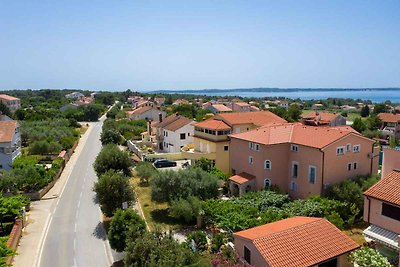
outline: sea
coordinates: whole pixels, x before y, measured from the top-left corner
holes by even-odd
[[[393,103],[400,103],[400,88],[394,89],[239,89],[229,90],[231,89],[223,90],[224,89],[218,90],[209,89],[203,90],[164,90],[160,92],[169,93],[194,94],[199,95],[218,96],[222,97],[227,96],[252,97],[256,98],[271,97],[283,97],[292,99],[311,100],[321,100],[329,98],[345,98],[366,100],[370,100],[375,103],[384,102],[389,100]]]

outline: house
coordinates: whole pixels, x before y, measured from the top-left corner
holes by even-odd
[[[320,267],[348,267],[352,266],[347,260],[348,253],[360,247],[353,240],[327,220],[323,218],[296,216],[234,233],[234,245],[235,251],[239,256],[239,260],[245,264],[258,267],[307,267],[311,266]]]
[[[380,130],[387,138],[391,136],[395,137],[396,139],[400,137],[400,114],[386,113],[379,113],[378,116],[382,122],[382,125]]]
[[[304,125],[319,126],[342,126],[346,125],[346,119],[341,115],[336,113],[322,112],[311,112],[306,115],[302,115],[301,117],[302,117],[301,121]]]
[[[400,261],[400,170],[393,170],[384,176],[381,180],[364,192],[364,220],[371,225],[362,232],[367,240],[367,241],[372,240],[378,245],[378,249],[384,253],[388,258],[398,262]]]
[[[10,111],[14,111],[20,108],[21,107],[20,100],[21,99],[8,95],[4,94],[0,94],[0,101],[4,103],[8,108]]]
[[[232,109],[222,104],[212,104],[214,105],[210,105],[206,108],[209,110],[214,114],[223,113],[232,112]]]
[[[13,161],[21,154],[21,145],[20,128],[18,122],[11,120],[5,121],[0,121],[0,170],[4,169],[5,170],[11,170]]]
[[[250,110],[250,106],[249,104],[244,102],[239,101],[237,102],[233,102],[231,103],[232,107],[232,110],[236,112],[249,112]]]
[[[356,111],[357,109],[356,107],[347,105],[342,105],[344,106],[340,106],[341,109],[345,111]]]
[[[252,112],[256,111],[260,111],[260,109],[256,106],[252,106],[254,105],[250,106],[250,111]]]
[[[166,117],[166,112],[151,106],[143,106],[132,111],[128,111],[127,114],[128,118],[132,120],[137,120],[142,119],[154,121],[160,120],[160,118],[163,119]]]
[[[175,100],[172,104],[173,105],[179,105],[190,104],[190,102],[184,99],[179,99]]]
[[[312,109],[315,110],[319,110],[324,109],[324,105],[319,103],[316,103],[312,105]]]
[[[260,111],[258,112],[247,112],[225,113],[217,114],[213,117],[204,121],[200,122],[194,124],[194,130],[193,147],[184,147],[182,151],[184,158],[190,159],[194,161],[203,157],[215,161],[215,166],[227,174],[231,171],[229,159],[229,135],[232,133],[238,133],[251,130],[265,125],[277,123],[284,123],[287,121],[268,111]]]
[[[385,177],[388,173],[395,169],[400,169],[400,149],[391,148],[389,147],[385,147],[384,149],[383,147],[382,166],[381,177]]]
[[[154,99],[154,103],[158,106],[162,106],[164,103],[166,99],[163,97],[155,97]]]
[[[379,147],[374,147],[375,141],[363,136],[350,127],[323,127],[305,126],[299,123],[290,123],[277,125],[270,125],[246,132],[230,135],[230,164],[232,176],[230,180],[230,192],[235,195],[244,193],[248,191],[257,191],[272,185],[276,186],[294,198],[304,198],[316,195],[321,195],[328,186],[359,175],[376,174],[378,169]],[[239,182],[237,176],[240,176]]]
[[[194,121],[183,116],[179,115],[170,115],[174,118],[167,121],[168,117],[165,120],[169,123],[161,123],[155,127],[159,129],[160,134],[159,143],[160,144],[159,149],[164,152],[171,153],[175,153],[180,152],[183,147],[189,144],[193,143],[194,127],[193,125]]]
[[[71,93],[70,93],[66,95],[65,94],[65,98],[73,99],[78,98],[76,99],[81,98],[85,96],[81,93],[79,92],[73,92]]]
[[[290,108],[289,107],[289,103],[286,101],[282,101],[277,105],[286,109]]]

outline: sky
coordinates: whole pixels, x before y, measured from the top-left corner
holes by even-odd
[[[124,0],[92,1],[0,0],[0,89],[70,88],[96,90],[136,90],[143,91],[165,89],[243,88],[266,87],[294,88],[327,87],[353,88],[378,87],[400,87],[400,0],[372,1],[328,0],[258,1],[247,0],[191,1],[144,1]]]

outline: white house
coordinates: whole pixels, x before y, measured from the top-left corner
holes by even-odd
[[[132,111],[128,111],[127,114],[129,119],[133,120],[137,120],[142,119],[154,121],[162,121],[166,116],[166,112],[154,107],[150,106],[145,106],[136,109]]]
[[[64,96],[67,98],[72,99],[84,97],[84,95],[82,93],[78,92],[73,92],[71,93],[68,94]]]
[[[16,157],[18,157],[21,153],[21,145],[20,128],[18,122],[13,120],[9,121],[0,121],[0,169],[9,170],[12,168],[12,163]]]
[[[159,147],[161,151],[169,153],[180,152],[183,147],[189,144],[193,143],[194,127],[193,125],[194,121],[180,115],[170,115],[174,118],[168,120],[168,116],[166,119],[169,123],[163,125],[159,128],[159,132],[161,135],[159,139],[160,145]]]

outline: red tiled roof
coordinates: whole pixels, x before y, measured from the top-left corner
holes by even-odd
[[[17,126],[17,121],[0,121],[0,143],[11,142],[15,133],[15,130]]]
[[[133,114],[142,114],[154,108],[150,106],[143,106],[145,107],[140,107],[132,111],[128,111],[128,114],[132,115]]]
[[[198,127],[206,129],[217,130],[229,130],[232,128],[224,122],[220,120],[216,120],[216,119],[211,118],[198,123],[193,124],[195,125],[193,126]]]
[[[394,170],[388,174],[375,184],[366,191],[365,190],[364,195],[371,197],[400,206],[400,170]]]
[[[353,240],[325,219],[321,218],[304,217],[298,216],[271,223],[234,233],[234,237],[240,237],[251,240],[268,265],[272,267],[303,267],[315,265],[325,261],[356,249],[360,246],[353,241]]]
[[[0,94],[0,99],[2,99],[10,101],[14,100],[18,100],[20,99],[6,94]]]
[[[245,124],[253,124],[257,126],[262,126],[270,124],[283,123],[288,122],[280,117],[269,111],[256,111],[254,112],[242,112],[228,113],[218,114],[213,118],[222,120],[230,125]]]
[[[244,107],[249,106],[251,106],[247,103],[243,102],[235,102],[236,105]]]
[[[229,180],[230,180],[240,185],[243,184],[244,184],[255,178],[254,176],[244,172],[230,177]]]
[[[172,122],[165,126],[163,128],[167,130],[174,131],[178,130],[179,129],[188,124],[192,123],[193,121],[187,118],[182,116],[178,116],[178,118]]]
[[[361,135],[349,127],[325,127],[305,126],[298,123],[289,123],[285,124],[265,126],[257,129],[241,133],[231,135],[231,138],[235,138],[252,142],[254,142],[266,145],[286,143],[292,143],[307,146],[318,148],[323,148],[337,140],[338,140],[347,135],[354,134]]]
[[[231,111],[233,110],[228,107],[222,104],[215,104],[213,105],[212,106],[212,107],[219,111],[223,112],[224,111]]]
[[[380,119],[384,122],[394,122],[392,123],[399,122],[400,120],[400,114],[384,113],[379,113],[378,115]]]
[[[340,114],[325,112],[311,112],[306,115],[303,115],[302,118],[305,119],[310,119],[314,120],[325,121],[330,122],[336,119]]]

